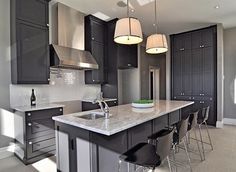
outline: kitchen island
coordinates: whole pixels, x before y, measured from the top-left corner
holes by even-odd
[[[149,135],[175,123],[181,120],[181,110],[193,104],[193,102],[160,100],[161,101],[156,101],[153,108],[141,109],[132,108],[131,104],[117,106],[110,108],[111,117],[108,119],[103,118],[93,119],[88,119],[80,118],[85,115],[100,111],[98,110],[76,113],[63,116],[53,117],[55,121],[57,156],[57,165],[58,171],[67,172],[112,172],[118,171],[118,167],[119,155],[131,147],[140,142],[146,142]],[[122,167],[122,171],[127,171],[127,167],[125,163]],[[133,171],[132,167],[129,171]]]

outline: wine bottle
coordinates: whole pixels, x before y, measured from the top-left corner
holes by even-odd
[[[31,106],[36,106],[36,97],[34,91],[34,89],[32,89],[32,92],[30,100],[31,100]]]

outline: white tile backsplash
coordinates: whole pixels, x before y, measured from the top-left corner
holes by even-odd
[[[88,99],[94,99],[98,95],[101,90],[101,85],[85,85],[84,78],[84,71],[74,70],[62,69],[58,70],[52,69],[50,75],[50,85],[10,85],[10,101],[11,107],[29,105],[30,103],[31,89],[35,89],[36,98],[38,104],[47,103],[59,102],[66,101],[70,101]]]

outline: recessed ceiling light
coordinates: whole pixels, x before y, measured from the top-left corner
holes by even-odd
[[[216,4],[215,9],[219,9],[220,7],[221,6],[217,5]]]

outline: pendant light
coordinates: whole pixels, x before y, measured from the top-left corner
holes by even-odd
[[[168,46],[166,36],[163,34],[158,34],[157,23],[157,0],[155,0],[155,22],[156,32],[157,33],[153,34],[147,38],[146,49],[146,53],[151,54],[158,54],[163,53],[168,51]]]
[[[119,44],[127,44],[125,45],[137,44],[141,43],[143,41],[143,37],[142,32],[141,25],[138,19],[130,17],[129,14],[129,0],[127,0],[127,18],[123,18],[118,20],[116,23],[116,25],[114,37],[114,41]]]

